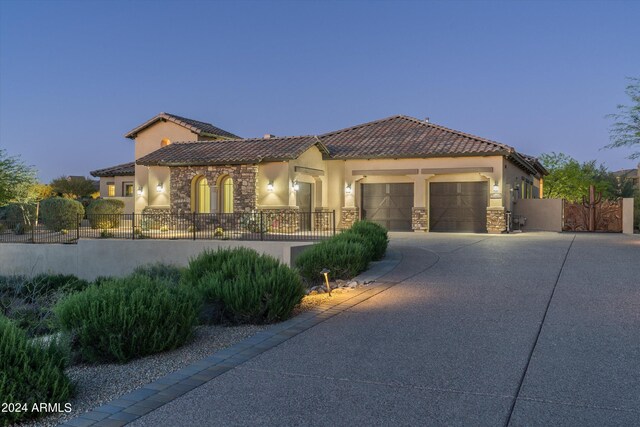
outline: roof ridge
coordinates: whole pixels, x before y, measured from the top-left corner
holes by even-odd
[[[363,123],[353,126],[333,131],[318,135],[319,139],[324,137],[333,135],[352,130],[379,123],[397,118],[402,118],[406,116],[400,115],[391,116]]]
[[[251,138],[232,138],[211,140],[193,141],[175,141],[170,145],[179,144],[196,144],[215,143],[238,142],[263,141],[268,141],[288,139],[318,138],[314,135],[295,135],[293,136],[279,136],[268,138],[259,137]]]
[[[482,142],[489,143],[506,149],[509,151],[515,151],[515,149],[509,145],[468,133],[449,128],[445,126],[429,122],[424,121],[410,116],[399,116],[405,119],[416,122],[423,125],[441,129],[442,130],[476,140]]]

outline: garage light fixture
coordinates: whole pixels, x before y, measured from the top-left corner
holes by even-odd
[[[274,186],[273,181],[269,181],[269,183],[267,185],[267,191],[269,192],[273,192],[274,190]]]
[[[298,191],[299,189],[299,185],[297,181],[294,181],[293,184],[293,189],[294,191]]]
[[[498,193],[499,189],[499,186],[497,181],[496,180],[493,186],[493,191],[494,193]]]
[[[345,189],[345,193],[348,194],[352,194],[352,188],[351,184],[348,184]]]
[[[137,193],[139,196],[143,195],[143,188],[142,186],[138,186]]]
[[[162,182],[159,182],[156,187],[156,191],[159,193],[163,193],[164,191],[164,187]]]

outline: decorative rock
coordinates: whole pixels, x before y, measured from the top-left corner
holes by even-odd
[[[350,288],[357,288],[359,285],[357,281],[352,281],[350,282],[349,282],[347,286]]]

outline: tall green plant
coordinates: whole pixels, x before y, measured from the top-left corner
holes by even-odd
[[[366,268],[370,259],[370,254],[362,243],[347,241],[339,239],[331,239],[318,243],[300,254],[296,260],[296,265],[300,273],[308,284],[320,284],[323,278],[319,271],[325,268],[330,269],[330,276],[335,279],[351,279]]]
[[[86,209],[87,217],[89,221],[91,228],[96,229],[106,229],[117,228],[120,224],[120,220],[121,216],[124,211],[125,205],[123,201],[115,199],[95,199],[89,203]]]

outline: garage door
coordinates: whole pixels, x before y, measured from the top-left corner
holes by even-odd
[[[486,232],[486,212],[488,197],[488,186],[486,182],[449,182],[445,183],[430,183],[430,208],[429,213],[430,231],[461,232]]]
[[[413,184],[362,184],[362,188],[361,206],[363,218],[379,224],[392,231],[411,231],[411,222],[413,202]]]

